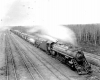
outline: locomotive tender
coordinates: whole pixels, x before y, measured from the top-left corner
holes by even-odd
[[[56,58],[63,63],[67,65],[74,70],[75,70],[79,73],[77,74],[87,74],[93,72],[91,71],[91,67],[90,63],[88,63],[84,55],[83,51],[82,51],[79,49],[71,46],[67,46],[63,44],[59,44],[59,43],[48,40],[43,38],[38,38],[40,37],[36,38],[38,37],[35,38],[35,36],[33,41],[32,38],[31,38],[27,35],[18,31],[12,30],[11,29],[12,32],[24,39],[32,44],[36,47],[39,48],[44,51],[48,54],[51,55],[51,56]]]

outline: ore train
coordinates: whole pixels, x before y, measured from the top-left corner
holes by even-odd
[[[88,63],[84,55],[83,51],[75,47],[71,46],[67,46],[63,44],[58,44],[60,43],[55,42],[45,39],[37,37],[31,37],[28,35],[24,33],[22,33],[16,30],[9,30],[12,32],[22,38],[34,45],[35,47],[39,48],[44,51],[49,55],[51,55],[51,56],[56,58],[62,62],[63,63],[67,65],[72,69],[76,71],[77,71],[77,73],[81,75],[84,74],[88,74],[92,72],[90,63]]]

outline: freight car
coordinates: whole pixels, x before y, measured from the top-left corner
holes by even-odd
[[[16,30],[9,30],[12,32],[20,37],[21,37],[22,33],[20,31]]]
[[[17,35],[23,39],[27,41],[27,39],[30,37],[28,35],[17,30],[9,30],[12,32]]]
[[[85,57],[83,52],[81,50],[73,49],[70,47],[64,45],[58,44],[58,43],[46,40],[42,40],[40,39],[36,41],[35,41],[34,45],[41,49],[47,53],[51,55],[59,60],[65,64],[71,67],[72,69],[77,71],[79,75],[80,74],[86,74],[91,73],[91,66],[87,61]]]

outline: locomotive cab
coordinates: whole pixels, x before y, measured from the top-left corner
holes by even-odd
[[[52,52],[52,45],[55,43],[51,41],[47,41],[47,46],[48,54],[51,54]]]

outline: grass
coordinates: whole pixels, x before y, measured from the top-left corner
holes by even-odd
[[[100,55],[100,46],[93,45],[89,44],[80,43],[80,46],[83,48],[81,49],[87,52],[90,53],[97,55]]]

